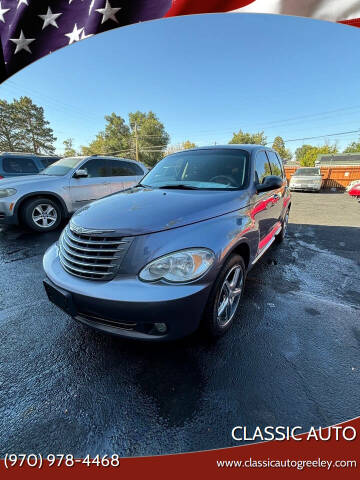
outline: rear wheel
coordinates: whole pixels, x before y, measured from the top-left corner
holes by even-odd
[[[246,271],[243,258],[237,254],[233,254],[226,262],[215,283],[209,298],[208,303],[203,316],[202,325],[204,331],[213,338],[221,337],[233,324],[239,306],[245,283]]]
[[[54,200],[47,198],[36,198],[38,199],[29,200],[24,206],[22,210],[22,215],[24,223],[33,230],[41,232],[52,231],[58,227],[62,219],[62,214],[61,207]]]

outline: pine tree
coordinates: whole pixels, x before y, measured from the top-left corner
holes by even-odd
[[[53,134],[53,130],[49,126],[49,122],[45,120],[44,109],[34,104],[29,97],[22,97],[18,100],[14,99],[13,104],[14,112],[16,116],[16,124],[23,134],[25,143],[25,149],[30,152],[38,154],[41,153],[54,153],[55,149],[53,144],[56,140]]]
[[[25,133],[19,125],[19,119],[13,103],[9,103],[4,100],[0,100],[0,150],[13,152],[14,151],[20,152],[21,151],[25,151],[27,148]]]
[[[277,136],[274,140],[272,147],[275,150],[280,154],[280,156],[284,162],[291,160],[292,156],[291,152],[287,149],[286,149],[284,141],[282,137],[281,136]]]

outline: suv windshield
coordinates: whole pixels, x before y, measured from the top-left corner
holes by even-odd
[[[296,176],[315,176],[320,175],[320,170],[317,168],[301,168],[297,170],[296,171],[294,174]]]
[[[71,157],[67,158],[64,158],[52,164],[43,170],[40,175],[63,176],[67,174],[71,170],[76,167],[79,162],[84,159],[81,157]]]
[[[188,189],[217,190],[215,189],[227,190],[240,189],[244,187],[247,179],[248,161],[249,154],[245,150],[235,149],[220,149],[210,149],[187,151],[180,152],[166,157],[155,166],[144,178],[142,182],[143,186],[150,186],[156,188]]]

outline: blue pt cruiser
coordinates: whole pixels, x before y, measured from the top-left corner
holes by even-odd
[[[78,321],[102,331],[124,337],[153,341],[164,341],[185,336],[201,327],[213,337],[218,337],[227,331],[233,323],[241,300],[247,273],[273,242],[281,242],[285,236],[290,206],[290,195],[280,158],[274,150],[258,145],[229,145],[191,149],[169,155],[157,164],[136,186],[94,202],[78,210],[61,234],[59,241],[46,251],[43,262],[46,277],[44,285],[50,300]]]

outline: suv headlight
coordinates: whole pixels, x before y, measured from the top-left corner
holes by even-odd
[[[0,189],[0,198],[8,197],[17,193],[17,190],[12,188],[7,188],[9,189]]]
[[[215,259],[214,253],[210,250],[203,248],[193,248],[191,249],[186,249],[171,253],[157,259],[151,262],[143,268],[139,274],[141,280],[150,282],[164,279],[170,282],[179,283],[189,282],[203,275],[211,266]]]

